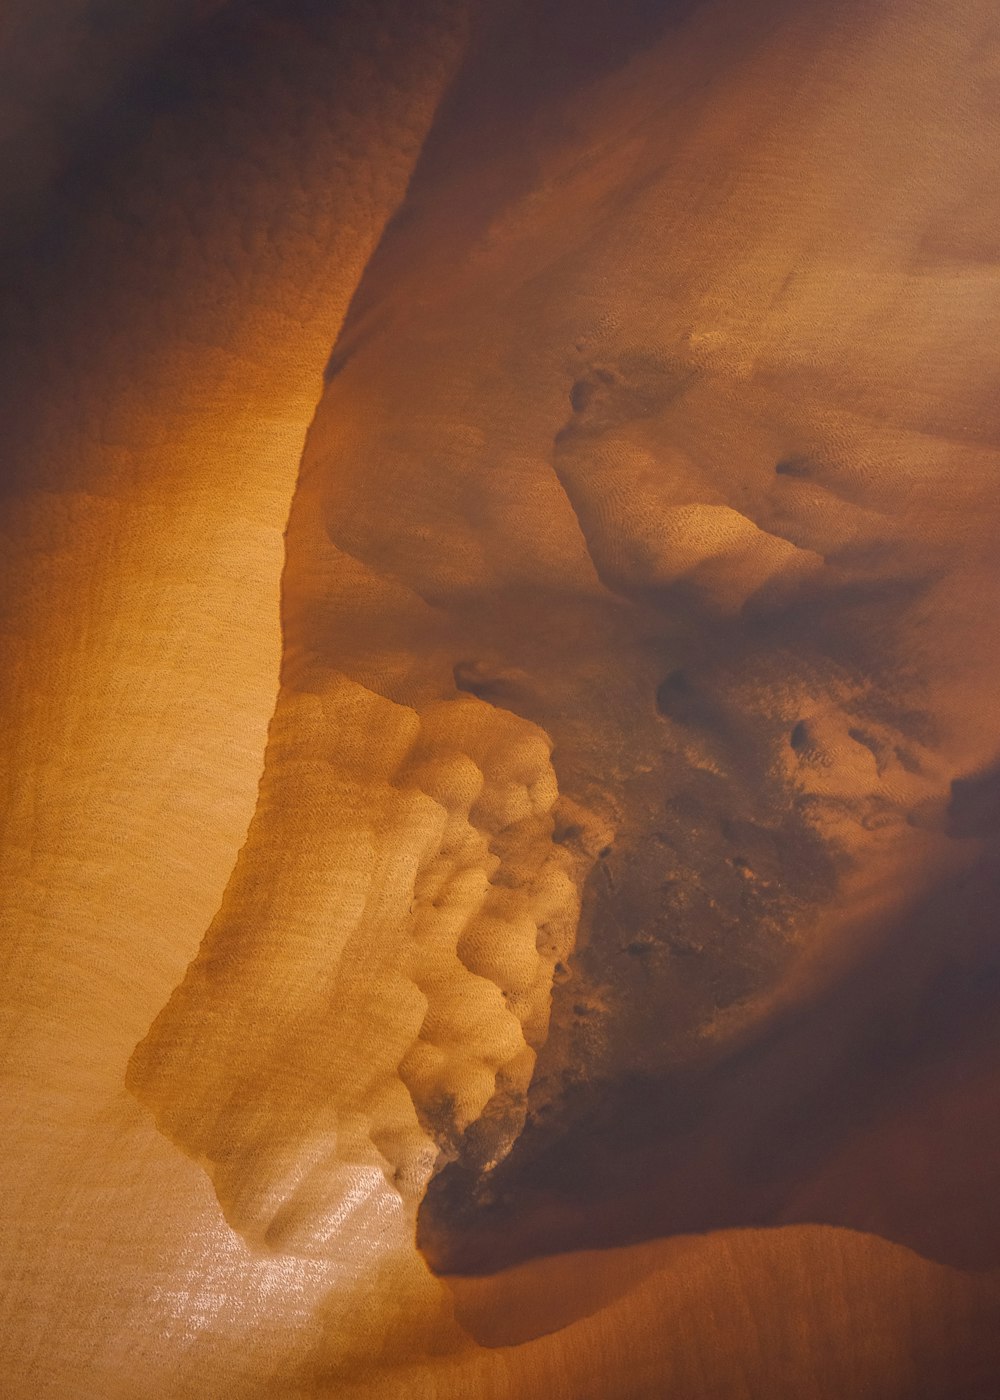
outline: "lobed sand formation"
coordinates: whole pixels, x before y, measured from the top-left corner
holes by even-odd
[[[997,429],[993,365],[1000,28],[987,0],[791,3],[787,0],[456,0],[148,5],[116,38],[86,0],[66,0],[43,35],[23,4],[12,11],[10,72],[23,72],[8,122],[5,371],[5,777],[4,1394],[110,1400],[352,1396],[945,1400],[1000,1389],[998,898]]]
[[[268,763],[255,819],[222,908],[181,988],[132,1061],[129,1085],[187,1150],[207,1163],[228,1221],[259,1245],[289,1253],[323,1254],[340,1225],[360,1169],[383,1175],[409,1200],[420,1199],[440,1154],[453,1157],[462,1139],[474,1145],[477,1168],[493,1168],[522,1127],[536,1050],[546,1037],[553,968],[569,951],[579,909],[567,855],[551,840],[556,787],[545,736],[536,728],[473,697],[441,702],[418,714],[341,677],[284,705],[271,731]],[[289,840],[288,812],[304,814]]]

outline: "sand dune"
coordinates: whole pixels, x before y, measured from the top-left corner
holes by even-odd
[[[47,39],[20,17],[8,42],[25,75],[8,127],[38,158],[10,165],[5,382],[5,1065],[4,1391],[15,1397],[658,1397],[990,1398],[999,1388],[1000,1224],[996,1204],[998,715],[995,325],[996,20],[986,0],[895,4],[468,0],[332,5],[235,0],[138,21],[114,41],[86,5],[65,6]]]

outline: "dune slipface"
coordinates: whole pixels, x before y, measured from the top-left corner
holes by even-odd
[[[151,123],[142,161],[121,158],[75,212],[28,189],[33,219],[65,223],[72,258],[27,280],[20,326],[72,286],[68,325],[47,310],[28,336],[35,410],[18,430],[11,636],[21,684],[9,731],[26,760],[11,809],[20,890],[9,1014],[18,1061],[10,1169],[47,1157],[11,1254],[12,1393],[85,1396],[770,1397],[991,1397],[1000,1386],[1000,1220],[996,1212],[1000,867],[996,322],[997,28],[986,0],[893,4],[475,0],[472,4],[225,6],[196,50],[181,36],[165,71],[195,72]],[[278,677],[260,665],[277,647],[276,620],[232,624],[248,579],[256,601],[278,593],[274,531],[286,517]],[[148,169],[177,195],[193,233],[160,235]],[[246,518],[265,523],[213,559],[206,522]],[[72,394],[43,413],[46,368],[66,344]],[[126,209],[123,271],[91,251]],[[261,763],[263,722],[276,691],[255,812],[226,884]],[[92,329],[99,297],[115,308],[118,340]],[[23,585],[30,559],[48,555],[40,600]],[[142,704],[111,705],[129,681]]]

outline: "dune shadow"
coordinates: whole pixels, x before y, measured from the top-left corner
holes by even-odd
[[[994,1111],[1000,1075],[1000,945],[995,928],[1000,899],[1000,855],[990,848],[966,877],[947,881],[829,986],[767,1021],[748,1043],[699,1072],[668,1078],[637,1077],[587,1086],[571,1126],[539,1147],[530,1130],[488,1187],[449,1167],[433,1182],[420,1214],[419,1241],[432,1266],[445,1273],[483,1274],[552,1254],[638,1243],[675,1235],[796,1223],[838,1225],[882,1236],[937,1262],[969,1270],[1000,1265],[1000,1204],[994,1187],[1000,1165],[1000,1116]]]

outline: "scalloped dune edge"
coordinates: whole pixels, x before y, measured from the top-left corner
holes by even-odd
[[[307,1255],[323,1248],[368,1181],[373,1203],[380,1172],[408,1200],[419,1198],[438,1160],[462,1153],[487,1170],[507,1153],[522,1123],[536,1051],[546,1036],[553,971],[572,945],[580,905],[569,856],[553,839],[556,784],[547,736],[535,725],[472,696],[438,702],[417,712],[337,675],[319,693],[286,694],[278,708],[258,813],[220,912],[189,972],[133,1058],[128,1083],[171,1139],[208,1168],[229,1223],[256,1244]]]

